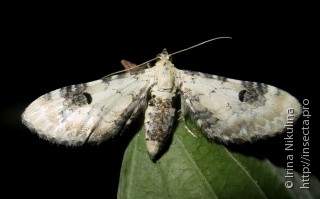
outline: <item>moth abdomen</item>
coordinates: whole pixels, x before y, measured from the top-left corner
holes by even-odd
[[[146,111],[145,116],[146,137],[148,152],[151,158],[154,158],[156,155],[163,147],[167,140],[170,136],[170,134],[174,120],[175,113],[175,109],[172,104],[172,99],[163,99],[155,97],[149,101],[149,105]]]

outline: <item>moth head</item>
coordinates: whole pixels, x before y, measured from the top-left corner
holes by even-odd
[[[156,59],[158,60],[156,61],[163,60],[167,60],[172,61],[172,58],[168,53],[165,47],[161,53],[157,55]]]

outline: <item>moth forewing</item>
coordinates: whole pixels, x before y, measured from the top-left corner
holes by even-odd
[[[128,72],[117,75],[110,76],[93,82],[65,87],[48,93],[40,97],[29,106],[22,115],[22,119],[25,125],[37,133],[42,137],[56,143],[70,145],[81,145],[86,142],[99,143],[114,136],[127,124],[128,120],[133,120],[135,115],[146,102],[147,91],[152,83],[151,73],[146,69],[139,73],[132,74]]]
[[[184,106],[188,108],[191,117],[201,129],[205,136],[211,139],[220,140],[224,142],[240,142],[251,141],[268,136],[274,135],[283,131],[288,115],[288,110],[294,110],[292,116],[294,121],[301,115],[301,106],[297,99],[292,96],[288,93],[276,87],[260,83],[223,78],[213,75],[196,72],[179,70],[182,84],[181,91]]]

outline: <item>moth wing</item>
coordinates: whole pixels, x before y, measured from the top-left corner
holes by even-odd
[[[272,86],[261,83],[252,82],[229,79],[213,75],[197,72],[178,70],[181,85],[179,89],[181,93],[182,104],[187,111],[189,111],[191,117],[202,130],[206,137],[219,140],[223,142],[237,142],[252,141],[267,136],[272,136],[278,132],[282,132],[285,127],[286,122],[292,122],[296,120],[301,113],[301,106],[298,100],[285,91]]]
[[[31,130],[38,133],[40,137],[47,139],[56,143],[68,145],[80,145],[86,142],[99,143],[116,135],[122,129],[129,124],[139,112],[139,111],[146,103],[147,92],[152,84],[152,75],[149,69],[144,70],[124,73],[118,75],[108,76],[92,82],[70,86],[55,90],[40,97],[28,106],[22,116],[23,123]]]

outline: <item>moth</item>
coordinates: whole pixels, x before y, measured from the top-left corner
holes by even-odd
[[[37,133],[40,137],[55,143],[73,146],[83,145],[85,143],[94,143],[98,144],[115,136],[128,127],[141,111],[145,111],[144,117],[144,123],[146,131],[145,137],[147,149],[150,158],[154,159],[170,137],[177,110],[173,102],[180,98],[181,104],[180,110],[183,118],[188,114],[201,130],[204,136],[211,140],[217,140],[225,143],[253,141],[267,136],[271,136],[283,131],[288,117],[288,109],[292,110],[292,120],[296,120],[301,113],[301,106],[297,99],[281,89],[266,84],[232,79],[204,73],[177,69],[170,60],[171,54],[164,50],[157,56],[155,64],[147,68],[140,65],[124,72],[107,76],[92,82],[73,85],[58,89],[43,95],[30,104],[22,115],[22,121],[29,129]],[[129,61],[125,64],[133,66]]]

